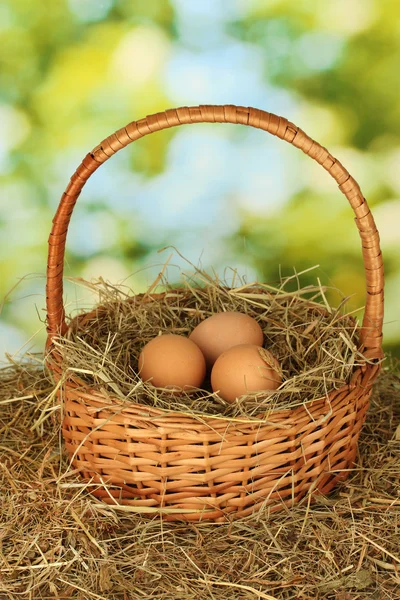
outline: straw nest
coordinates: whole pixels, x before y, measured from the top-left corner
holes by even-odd
[[[253,417],[266,414],[276,408],[293,408],[299,404],[313,401],[348,382],[355,367],[364,360],[358,349],[359,343],[356,320],[344,311],[346,299],[335,309],[330,307],[326,298],[326,288],[319,285],[300,288],[298,275],[281,280],[277,287],[258,283],[229,286],[197,269],[194,275],[184,276],[180,287],[172,287],[160,276],[145,294],[134,295],[132,290],[112,286],[100,280],[91,284],[81,281],[83,285],[92,287],[99,295],[99,305],[89,313],[79,314],[71,321],[68,335],[53,342],[61,348],[64,374],[76,380],[83,386],[98,389],[115,400],[123,402],[129,401],[181,412],[228,417]],[[242,397],[232,404],[224,401],[213,392],[207,377],[201,389],[191,391],[178,396],[141,381],[138,372],[138,357],[144,345],[159,334],[171,333],[188,336],[201,321],[215,313],[223,311],[237,311],[248,314],[257,320],[264,332],[264,347],[277,358],[282,369],[283,383],[275,393],[265,392]],[[293,282],[299,284],[293,289]]]
[[[396,600],[400,595],[400,365],[387,365],[376,385],[366,423],[361,433],[356,469],[330,498],[319,497],[313,505],[303,502],[291,509],[269,516],[262,512],[229,524],[195,524],[166,523],[159,519],[149,520],[99,503],[89,495],[90,485],[83,483],[71,468],[50,415],[59,413],[53,384],[46,378],[40,358],[31,357],[31,362],[22,361],[0,370],[0,600],[84,599],[111,600],[155,599],[172,600],[208,599],[273,600],[315,599],[322,600]]]

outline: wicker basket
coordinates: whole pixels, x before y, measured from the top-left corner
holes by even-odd
[[[384,275],[378,233],[371,213],[358,185],[341,164],[323,147],[286,119],[257,109],[228,105],[223,106],[203,105],[168,110],[131,123],[107,138],[86,156],[72,177],[63,195],[54,219],[49,241],[47,280],[48,364],[58,382],[63,411],[62,435],[73,464],[92,485],[88,490],[108,504],[126,506],[141,513],[162,514],[165,520],[197,521],[202,520],[222,521],[245,516],[265,505],[272,511],[292,505],[308,494],[327,493],[340,481],[345,479],[354,462],[360,430],[365,420],[372,384],[379,371],[382,354],[383,293]],[[356,214],[355,221],[361,237],[367,287],[365,315],[360,331],[361,349],[367,360],[363,366],[356,368],[349,383],[330,393],[328,397],[291,410],[277,410],[265,421],[205,416],[200,419],[184,413],[171,414],[162,410],[132,403],[128,405],[97,390],[85,388],[80,380],[63,375],[62,356],[52,343],[54,336],[65,335],[68,330],[63,303],[63,267],[67,230],[75,203],[86,181],[97,168],[117,151],[134,141],[153,132],[175,126],[202,122],[242,124],[262,129],[292,144],[317,161],[336,181]]]

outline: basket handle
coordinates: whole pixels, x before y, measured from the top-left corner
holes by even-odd
[[[361,239],[366,281],[366,302],[361,334],[364,353],[369,359],[382,358],[383,293],[384,281],[383,263],[379,242],[379,235],[373,217],[357,183],[342,165],[324,148],[287,119],[255,108],[230,105],[201,105],[194,107],[184,107],[167,110],[130,123],[110,136],[88,153],[72,177],[62,197],[54,218],[49,240],[46,293],[48,345],[54,335],[64,335],[67,330],[63,300],[63,275],[66,238],[71,215],[78,197],[86,181],[97,168],[115,153],[137,139],[156,131],[180,125],[204,122],[215,122],[247,125],[264,130],[294,145],[319,163],[337,182],[340,190],[347,198],[355,214],[355,220]]]

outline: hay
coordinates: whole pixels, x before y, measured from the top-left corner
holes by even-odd
[[[132,290],[113,287],[101,280],[90,284],[81,280],[82,285],[90,285],[99,295],[99,306],[89,313],[78,315],[71,321],[69,335],[54,342],[56,346],[61,347],[64,372],[78,380],[79,385],[93,387],[122,402],[126,400],[180,412],[229,417],[252,417],[264,415],[277,408],[291,408],[326,396],[328,392],[348,382],[354,369],[364,359],[358,350],[359,344],[356,319],[344,312],[346,298],[336,310],[329,306],[326,299],[326,289],[319,285],[300,288],[299,274],[282,280],[278,287],[258,283],[237,285],[232,289],[198,269],[193,275],[184,277],[181,287],[173,288],[160,276],[157,290],[154,285],[144,295],[134,296]],[[264,347],[272,352],[282,367],[283,383],[275,393],[263,392],[242,397],[232,404],[221,399],[213,392],[207,378],[203,390],[195,390],[177,397],[166,390],[161,390],[140,381],[137,364],[139,355],[144,345],[160,333],[187,335],[205,318],[220,311],[238,311],[256,318],[264,332]],[[299,284],[296,290],[289,290],[294,280]]]
[[[158,519],[150,520],[103,505],[89,495],[90,485],[85,486],[71,468],[61,446],[59,430],[49,417],[60,410],[54,403],[54,390],[44,373],[38,356],[32,361],[13,365],[0,371],[0,600],[96,599],[101,600],[200,600],[314,599],[323,600],[394,600],[399,598],[400,580],[400,367],[394,364],[386,366],[376,385],[366,423],[361,433],[356,469],[330,498],[319,498],[313,506],[304,502],[292,509],[270,515],[266,511],[230,524],[194,524],[164,523]]]

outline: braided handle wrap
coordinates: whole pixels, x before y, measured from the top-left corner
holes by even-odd
[[[366,279],[366,302],[361,337],[365,355],[370,359],[382,357],[383,294],[384,280],[383,262],[379,242],[379,234],[367,203],[357,183],[339,161],[324,148],[287,119],[255,108],[230,105],[201,105],[194,107],[184,107],[167,110],[133,122],[109,136],[86,156],[72,177],[62,197],[54,218],[49,240],[46,294],[48,343],[56,335],[64,335],[67,329],[63,299],[63,274],[66,237],[73,208],[86,181],[96,169],[118,151],[134,141],[156,131],[185,124],[208,122],[228,123],[246,125],[264,130],[294,145],[319,163],[337,182],[340,190],[347,198],[355,214],[355,222],[360,234]]]

